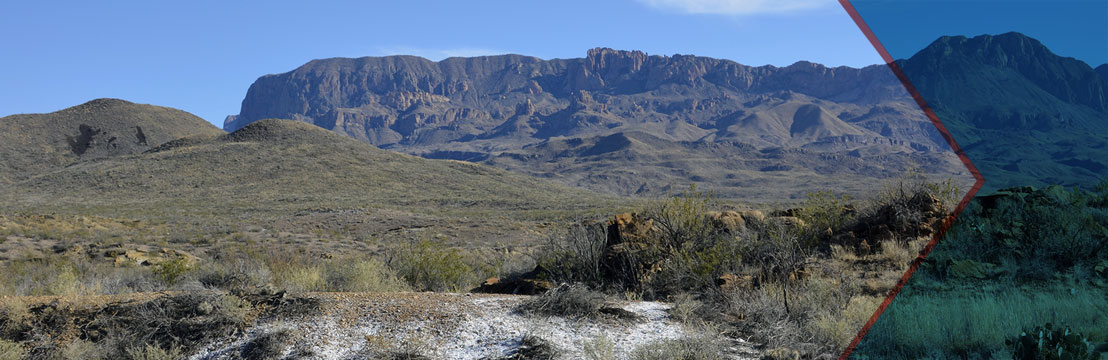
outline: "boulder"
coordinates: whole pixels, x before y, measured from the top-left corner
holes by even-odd
[[[646,239],[649,233],[654,227],[654,223],[652,219],[647,219],[638,214],[632,213],[623,213],[616,216],[608,222],[608,237],[607,244],[610,246],[626,242],[640,242]]]
[[[778,223],[788,227],[799,228],[805,226],[805,222],[801,219],[797,217],[793,216],[777,216],[769,219],[769,222],[774,223]]]
[[[745,210],[738,213],[744,220],[744,222],[748,224],[753,223],[762,223],[766,221],[766,216],[761,211],[755,210]]]
[[[722,290],[727,291],[738,289],[744,289],[748,290],[753,289],[758,285],[754,277],[750,275],[723,274],[715,280],[715,285]]]
[[[733,233],[744,230],[746,227],[746,222],[740,213],[735,211],[711,211],[706,213],[707,216],[716,228],[721,229],[725,229]]]

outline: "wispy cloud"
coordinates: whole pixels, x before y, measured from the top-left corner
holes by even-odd
[[[472,47],[462,47],[442,49],[426,48],[403,46],[391,46],[387,47],[378,47],[375,52],[378,55],[384,56],[389,55],[411,55],[423,57],[432,60],[437,61],[451,57],[471,57],[476,56],[505,54],[510,53],[506,51],[486,48]]]
[[[745,15],[772,13],[785,13],[803,10],[823,8],[834,4],[834,0],[637,0],[640,2],[657,9],[675,11],[691,14]]]

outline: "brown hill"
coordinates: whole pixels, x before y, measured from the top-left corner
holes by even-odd
[[[157,106],[138,104],[116,99],[96,99],[83,104],[48,114],[18,114],[0,118],[0,184],[14,182],[77,162],[107,157],[140,153],[168,141],[189,136],[218,136],[224,132],[198,117],[180,110]]]
[[[143,153],[102,158],[94,161],[83,161],[0,188],[0,198],[6,210],[84,214],[95,208],[96,214],[128,218],[189,219],[217,220],[211,224],[283,218],[309,209],[388,209],[411,214],[439,215],[455,212],[464,218],[494,208],[502,216],[508,212],[525,218],[529,211],[587,209],[604,200],[602,196],[550,182],[481,165],[451,160],[432,160],[378,149],[348,137],[307,124],[284,120],[266,120],[253,123],[233,133],[205,138],[195,137],[170,142]]]

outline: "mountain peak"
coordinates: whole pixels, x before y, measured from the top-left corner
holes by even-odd
[[[983,76],[982,71],[1000,71],[1026,79],[1048,93],[1065,102],[1084,105],[1099,111],[1108,110],[1108,101],[1105,97],[1105,83],[1098,80],[1092,68],[1087,64],[1071,57],[1064,57],[1054,53],[1038,40],[1017,32],[1011,32],[997,35],[981,35],[970,38],[962,36],[947,36],[941,37],[903,63],[914,69],[918,78],[963,73],[971,77]]]

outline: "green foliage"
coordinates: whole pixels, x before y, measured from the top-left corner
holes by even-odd
[[[951,265],[963,260],[969,260],[995,267],[994,275],[1009,281],[1049,281],[1057,274],[1064,274],[1080,269],[1094,269],[1108,258],[1108,210],[1089,205],[1088,199],[1096,196],[1080,189],[1068,191],[1058,187],[1049,187],[1041,190],[1021,189],[974,199],[948,232],[942,250],[932,254],[923,270],[924,275],[941,280],[947,276]]]
[[[175,259],[168,260],[154,266],[152,271],[160,280],[168,286],[171,287],[175,285],[189,272],[193,270],[193,267],[187,259],[181,258],[177,258]]]
[[[808,242],[809,246],[829,231],[836,233],[843,229],[854,220],[853,197],[847,194],[836,196],[832,191],[809,192],[805,201],[797,213],[797,217],[804,221],[810,231]]]
[[[713,287],[716,278],[722,274],[735,272],[742,266],[744,246],[742,240],[735,234],[730,234],[715,226],[705,214],[715,204],[711,193],[699,192],[692,186],[681,195],[657,202],[643,211],[644,216],[654,221],[657,231],[651,233],[652,239],[647,240],[655,244],[656,252],[647,252],[640,268],[651,269],[651,265],[657,264],[660,268],[654,276],[653,282],[646,284],[641,290],[659,295],[677,294],[684,291],[703,290]]]
[[[1043,326],[1037,326],[1033,329],[1022,332],[1019,336],[1005,341],[1010,348],[1015,360],[1096,360],[1101,357],[1093,350],[1093,346],[1085,337],[1066,326],[1055,327],[1051,323],[1047,323]]]
[[[967,193],[957,187],[953,182],[953,180],[949,178],[945,180],[937,182],[929,182],[924,184],[927,190],[927,192],[937,197],[945,207],[945,210],[953,210],[953,206],[957,205]]]
[[[711,193],[697,191],[695,184],[679,195],[655,202],[644,210],[644,216],[654,220],[654,224],[658,230],[658,238],[661,246],[667,249],[680,249],[688,243],[704,242],[705,240],[716,236],[717,230],[705,215],[714,201]]]
[[[331,260],[327,267],[327,290],[332,291],[357,292],[388,292],[405,291],[410,289],[409,285],[394,271],[381,262],[374,259],[353,259],[339,260]]]
[[[390,264],[415,289],[434,291],[464,291],[477,282],[479,276],[458,249],[448,247],[431,240],[423,240],[411,243],[408,247],[397,252]]]

